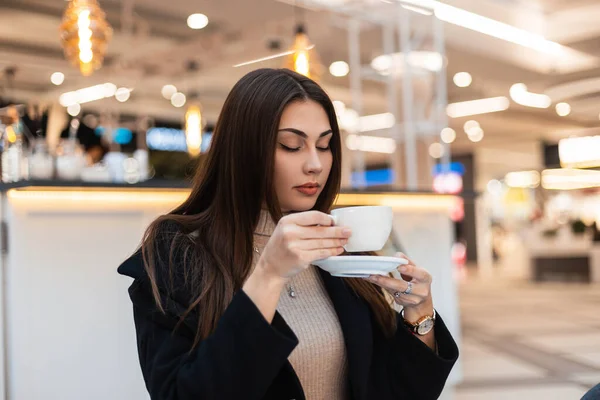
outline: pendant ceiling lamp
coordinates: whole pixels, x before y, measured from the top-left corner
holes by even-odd
[[[308,77],[314,80],[319,80],[321,73],[321,65],[317,53],[313,50],[314,46],[310,41],[306,32],[304,21],[296,23],[294,42],[285,61],[284,67],[293,70],[298,73]],[[295,7],[295,11],[300,8]],[[298,19],[297,13],[295,18]]]
[[[59,29],[61,41],[65,56],[70,63],[77,67],[84,76],[88,76],[101,67],[105,56],[108,43],[112,36],[112,29],[108,23],[104,12],[96,0],[70,0],[63,16],[63,19]]]
[[[197,156],[201,153],[203,122],[202,120],[201,107],[198,102],[188,107],[185,116],[185,134],[188,154],[193,157]]]
[[[188,90],[189,103],[185,115],[185,133],[187,149],[188,154],[192,157],[196,157],[201,153],[202,141],[202,136],[204,124],[202,113],[202,107],[199,100],[199,93],[194,90]],[[195,60],[189,60],[187,63],[185,80],[196,80],[196,75],[199,70],[199,63]],[[189,83],[185,85],[189,87]]]

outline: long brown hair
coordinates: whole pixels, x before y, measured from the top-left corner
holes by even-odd
[[[322,88],[311,79],[286,69],[259,69],[245,75],[233,88],[227,98],[214,130],[211,146],[206,159],[198,170],[189,196],[185,202],[171,212],[156,219],[147,230],[142,243],[142,252],[144,263],[158,307],[164,311],[159,288],[163,272],[155,267],[165,252],[160,242],[168,241],[167,281],[172,284],[160,290],[179,290],[172,286],[175,274],[182,279],[186,292],[193,294],[189,307],[181,317],[180,322],[191,312],[199,316],[194,346],[213,332],[219,319],[251,272],[253,251],[253,233],[259,221],[263,201],[274,220],[278,221],[282,216],[273,182],[274,161],[279,121],[286,106],[292,102],[311,100],[321,105],[327,114],[333,133],[330,143],[333,163],[327,182],[313,209],[329,213],[340,188],[341,176],[341,139],[333,104]],[[348,279],[345,283],[370,305],[376,320],[386,334],[391,336],[396,326],[395,315],[381,291],[368,282],[358,279]],[[176,232],[165,232],[165,223],[177,224]],[[174,266],[175,253],[184,261]]]

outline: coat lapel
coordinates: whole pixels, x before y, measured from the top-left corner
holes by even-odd
[[[369,309],[366,303],[352,292],[342,279],[333,277],[329,273],[318,268],[319,272],[337,313],[344,336],[348,357],[348,373],[354,400],[362,400],[367,399],[367,388],[373,347],[371,322]]]

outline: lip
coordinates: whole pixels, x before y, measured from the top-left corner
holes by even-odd
[[[295,190],[307,196],[312,196],[316,195],[319,191],[318,187],[316,186],[302,186],[300,187],[296,187]]]
[[[308,188],[306,189],[314,188],[318,188],[321,186],[316,182],[309,182],[302,185],[296,186],[294,187],[296,188]]]

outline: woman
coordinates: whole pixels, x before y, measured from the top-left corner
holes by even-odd
[[[140,250],[120,266],[119,273],[135,278],[129,292],[133,303],[141,368],[151,398],[161,400],[246,399],[437,399],[458,356],[458,349],[439,315],[432,330],[415,334],[405,324],[403,318],[392,309],[381,288],[395,294],[395,302],[404,306],[404,319],[413,323],[423,318],[430,326],[434,312],[430,292],[431,278],[427,272],[411,263],[401,271],[410,281],[381,277],[368,280],[335,278],[310,264],[315,260],[341,254],[350,232],[344,227],[332,226],[328,214],[341,183],[341,140],[333,105],[324,91],[314,81],[288,70],[261,69],[248,74],[235,85],[225,102],[215,130],[207,160],[196,177],[189,198],[172,212],[157,219],[148,229]]]

